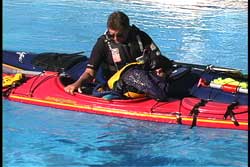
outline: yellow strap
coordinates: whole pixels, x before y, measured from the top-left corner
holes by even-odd
[[[4,84],[1,86],[5,87],[10,86],[14,84],[18,81],[22,79],[23,75],[20,73],[18,73],[13,76],[7,75],[9,76],[4,76],[2,82],[3,80],[2,84]]]

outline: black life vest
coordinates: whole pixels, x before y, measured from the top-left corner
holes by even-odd
[[[116,43],[108,37],[107,32],[105,32],[103,36],[105,43],[107,43],[107,44],[109,51],[109,55],[107,56],[111,57],[112,61],[113,62],[109,62],[108,65],[109,70],[113,71],[113,73],[119,70],[127,64],[133,62],[135,62],[137,57],[141,56],[143,52],[145,46],[143,44],[141,40],[141,38],[138,32],[139,32],[139,29],[137,27],[133,26],[132,25],[132,29],[130,32],[130,38],[129,43],[125,44],[120,43]]]

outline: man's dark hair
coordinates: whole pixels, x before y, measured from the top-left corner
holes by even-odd
[[[129,28],[129,20],[128,16],[124,13],[120,11],[117,11],[113,12],[113,13],[109,15],[107,22],[107,28],[109,28],[115,30],[125,30]]]

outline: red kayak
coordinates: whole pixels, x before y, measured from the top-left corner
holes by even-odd
[[[72,79],[66,76],[63,76],[56,72],[44,72],[37,75],[24,75],[25,77],[13,85],[3,88],[3,94],[5,98],[14,101],[37,105],[82,112],[86,112],[96,114],[100,114],[112,116],[150,121],[187,125],[191,127],[197,126],[213,128],[222,128],[242,130],[248,130],[248,104],[242,104],[227,103],[212,101],[205,101],[195,97],[185,97],[181,99],[173,98],[164,102],[160,102],[153,99],[146,98],[130,99],[118,99],[106,100],[100,97],[96,97],[86,94],[76,93],[73,95],[67,94],[64,90],[64,86],[72,82]]]

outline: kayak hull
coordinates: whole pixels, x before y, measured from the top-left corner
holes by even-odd
[[[64,91],[64,83],[62,82],[66,77],[59,76],[58,72],[45,72],[40,75],[34,76],[26,76],[26,80],[20,85],[9,90],[8,95],[6,99],[19,102],[43,106],[89,113],[126,118],[174,124],[181,124],[191,126],[198,126],[212,128],[221,128],[243,130],[248,130],[248,105],[240,105],[235,107],[233,111],[238,124],[237,126],[230,116],[225,118],[225,114],[227,110],[228,104],[217,102],[207,102],[205,106],[199,106],[197,115],[190,113],[194,107],[200,100],[200,99],[192,97],[188,97],[181,99],[170,99],[165,102],[159,102],[152,99],[146,98],[123,100],[115,99],[117,100],[107,100],[89,95],[77,93],[70,95]]]

